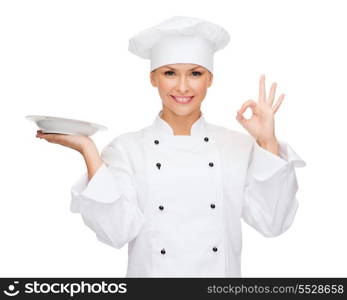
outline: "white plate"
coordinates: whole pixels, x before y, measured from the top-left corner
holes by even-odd
[[[25,117],[30,120],[35,122],[40,129],[41,129],[43,133],[55,133],[77,135],[90,136],[99,130],[108,130],[105,126],[85,121],[78,120],[65,118],[55,117],[49,116],[33,115],[29,115]]]

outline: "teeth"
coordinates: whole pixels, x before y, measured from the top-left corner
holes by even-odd
[[[193,97],[174,97],[177,101],[181,102],[182,103],[187,102]]]

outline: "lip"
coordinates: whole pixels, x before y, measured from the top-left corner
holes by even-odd
[[[191,99],[186,102],[180,102],[174,98],[176,97],[172,95],[169,96],[177,103],[180,104],[187,104],[191,102],[193,100],[194,96],[189,96],[190,98]],[[187,96],[183,97],[181,98],[186,98]]]

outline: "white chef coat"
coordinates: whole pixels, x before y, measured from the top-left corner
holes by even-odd
[[[160,117],[161,110],[152,125],[137,131],[125,133],[112,140],[101,152],[103,163],[88,183],[87,172],[72,186],[71,211],[82,215],[85,224],[95,232],[98,240],[119,249],[128,243],[128,260],[127,277],[241,277],[240,265],[242,240],[241,231],[241,218],[266,237],[276,236],[284,232],[292,223],[299,203],[295,196],[298,188],[295,167],[302,167],[306,164],[287,143],[279,140],[280,157],[260,147],[251,135],[232,130],[206,122],[203,113],[192,126],[190,135],[175,135],[170,125]]]

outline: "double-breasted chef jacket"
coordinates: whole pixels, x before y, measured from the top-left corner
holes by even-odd
[[[203,113],[192,126],[190,135],[175,135],[170,125],[160,117],[161,110],[152,125],[137,131],[122,134],[110,142],[101,152],[103,163],[89,181],[86,172],[72,187],[71,211],[82,215],[85,224],[94,231],[98,240],[118,249],[128,243],[128,260],[127,277],[241,277],[240,265],[242,240],[241,231],[241,219],[267,237],[274,237],[286,231],[293,221],[299,203],[295,196],[298,188],[295,167],[304,167],[305,163],[286,142],[279,140],[280,157],[260,147],[251,135],[232,130],[206,122]]]

